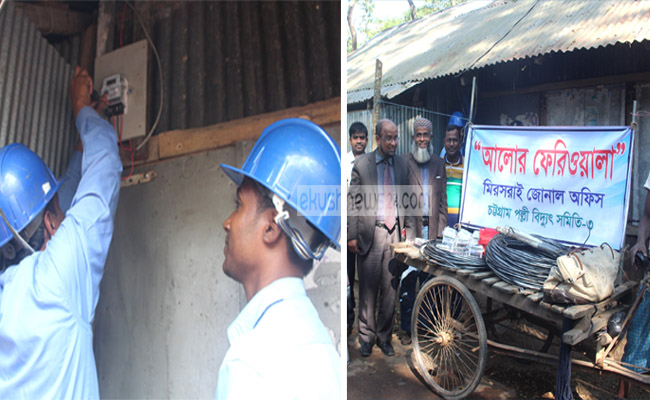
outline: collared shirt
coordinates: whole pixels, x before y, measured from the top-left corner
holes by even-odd
[[[423,194],[423,207],[422,211],[424,217],[429,215],[429,162],[425,163],[418,163],[419,168],[421,177]]]
[[[343,163],[345,176],[347,180],[347,187],[349,188],[350,181],[351,179],[351,175],[355,159],[354,155],[351,151],[346,154],[345,163]]]
[[[444,157],[447,177],[447,190],[448,214],[458,214],[461,200],[462,182],[464,166],[464,160],[461,154],[457,163],[453,164],[447,159],[447,156]]]
[[[219,372],[216,395],[216,400],[235,399],[341,399],[340,358],[333,345],[331,338],[306,294],[302,278],[282,278],[265,287],[254,296],[227,330],[230,347],[225,356]]]
[[[650,190],[650,174],[649,174],[644,186],[646,189]]]
[[[76,125],[81,135],[84,147],[81,179],[66,216],[44,251],[39,251],[25,258],[18,264],[7,268],[0,276],[0,398],[5,399],[91,399],[99,397],[97,375],[93,351],[92,322],[99,296],[99,287],[113,230],[113,222],[120,185],[121,162],[118,155],[116,135],[112,127],[88,106],[78,113]]]
[[[385,221],[384,194],[384,175],[386,164],[384,158],[378,150],[376,150],[376,161],[378,181],[378,202],[377,221]],[[387,161],[393,184],[394,204],[395,204],[396,197],[397,195],[394,188],[395,182],[394,161],[394,157],[388,157]],[[397,210],[395,214],[397,217]]]

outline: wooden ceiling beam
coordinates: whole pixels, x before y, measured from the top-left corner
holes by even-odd
[[[272,123],[284,118],[303,118],[308,119],[326,129],[340,126],[341,120],[341,97],[336,97],[331,99],[305,105],[248,117],[204,127],[166,131],[152,137],[135,156],[134,165],[143,165],[152,164],[162,160],[233,145],[239,141],[248,140],[256,140],[265,128]],[[120,150],[120,154],[125,170],[131,167],[130,153]],[[340,145],[341,138],[333,138]]]
[[[63,35],[65,36],[79,34],[83,33],[87,27],[93,23],[93,19],[92,14],[74,11],[69,9],[56,6],[49,6],[24,2],[16,2],[16,7],[21,10],[43,35]]]

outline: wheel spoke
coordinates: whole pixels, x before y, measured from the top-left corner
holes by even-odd
[[[432,309],[432,305],[431,302],[427,301],[423,308],[424,312],[419,313],[417,319],[418,317],[418,325],[420,325],[420,319],[424,318],[429,324],[428,328],[433,332],[440,331],[443,329],[440,325],[440,319],[434,320],[431,318],[435,318],[435,313]],[[426,296],[424,300],[428,300],[428,296]]]
[[[459,349],[459,350],[470,353],[475,353],[474,349],[478,346],[479,342],[459,341],[457,345]]]
[[[441,306],[441,302],[440,295],[441,288],[438,287],[432,290],[432,295],[430,298],[430,305],[432,313],[431,317],[435,319],[434,323],[439,331],[443,330],[444,319],[443,310]]]
[[[484,370],[487,345],[484,325],[479,308],[468,289],[455,279],[445,276],[441,276],[434,279],[425,285],[417,297],[413,315],[412,330],[415,335],[414,348],[417,367],[429,386],[443,397],[456,399],[463,398],[470,394],[478,384]]]
[[[418,324],[422,319],[426,319],[426,321],[422,321],[430,323],[428,327],[434,330],[439,330],[440,328],[436,320],[436,311],[434,310],[434,306],[435,302],[432,302],[431,296],[427,292],[423,299],[422,306],[423,311],[418,316]]]
[[[467,370],[471,372],[472,371],[468,368],[471,368],[476,367],[477,363],[473,361],[477,359],[476,355],[469,351],[460,348],[460,347],[457,349],[459,354],[458,359],[463,362],[463,364],[467,369]],[[472,363],[472,366],[470,367],[468,363]]]
[[[434,349],[438,348],[440,346],[434,341],[430,341],[430,342],[420,347],[420,351],[424,352],[428,354],[432,354]]]
[[[450,311],[451,305],[451,291],[448,286],[443,286],[444,290],[443,290],[445,298],[444,299],[443,306],[444,316],[445,322],[446,322],[450,321],[451,317],[451,309]],[[448,329],[448,326],[445,326],[445,329]]]

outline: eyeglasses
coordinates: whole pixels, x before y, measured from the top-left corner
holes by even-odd
[[[382,141],[389,142],[398,142],[398,136],[396,135],[397,136],[387,137],[382,136],[381,139]]]

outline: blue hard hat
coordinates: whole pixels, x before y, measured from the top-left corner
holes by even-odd
[[[0,149],[0,207],[5,214],[10,224],[16,232],[20,232],[42,211],[58,190],[63,180],[57,181],[50,170],[40,157],[23,144],[14,143]],[[0,219],[0,248],[11,240],[12,236],[11,232],[6,225],[4,220]]]
[[[456,127],[461,128],[465,127],[467,121],[462,112],[458,111],[457,111],[453,113],[452,114],[447,125],[449,129],[449,127]]]
[[[341,159],[340,148],[328,134],[319,126],[304,119],[293,118],[278,121],[267,127],[263,132],[240,169],[221,163],[222,169],[237,185],[241,184],[244,177],[251,178],[278,196],[305,218],[332,243],[336,249],[341,249],[338,243],[341,229],[340,206],[340,165]],[[312,194],[315,201],[307,201]]]

